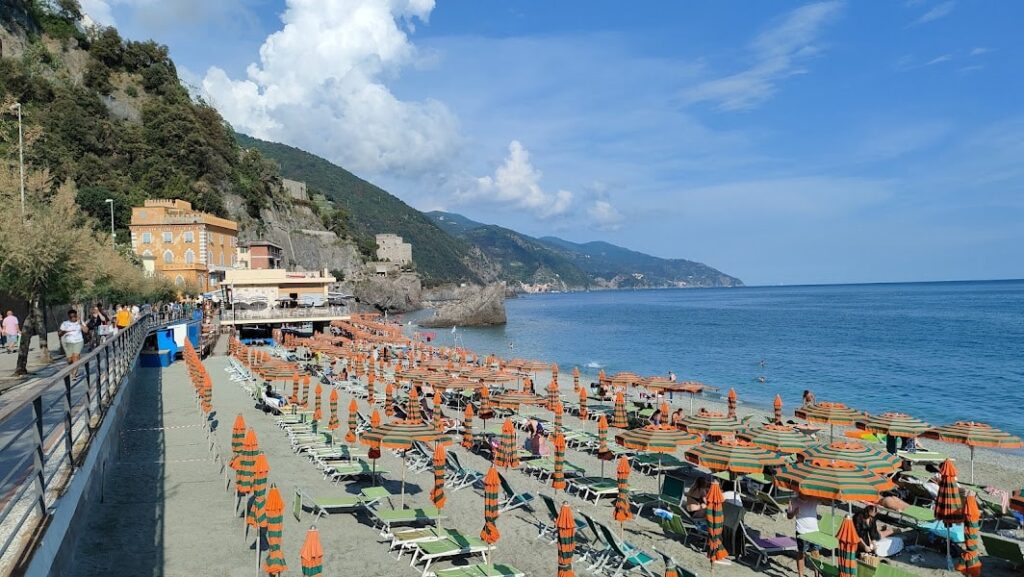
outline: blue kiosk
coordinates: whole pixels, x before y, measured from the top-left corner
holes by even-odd
[[[200,341],[202,317],[202,311],[194,311],[192,320],[180,320],[161,326],[153,331],[147,338],[141,352],[141,366],[146,367],[168,367],[178,358],[184,348],[186,339],[196,349],[200,349]]]

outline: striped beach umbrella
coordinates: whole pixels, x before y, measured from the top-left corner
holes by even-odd
[[[548,394],[547,403],[548,410],[554,410],[554,406],[559,402],[559,388],[557,380],[557,375],[553,375],[547,389]]]
[[[731,438],[724,438],[716,441],[701,444],[686,451],[685,460],[713,471],[725,471],[736,474],[761,473],[765,466],[779,466],[785,462],[785,458],[776,453],[768,451],[747,440]]]
[[[625,403],[625,399],[623,394],[620,390],[615,396],[611,426],[618,428],[628,428],[629,423],[627,417]]]
[[[249,428],[246,433],[243,443],[242,450],[233,462],[232,466],[236,472],[236,491],[238,495],[248,495],[252,493],[253,487],[253,477],[256,458],[259,453],[259,449],[256,435],[253,429]]]
[[[952,424],[927,430],[922,436],[937,439],[943,442],[967,445],[970,450],[971,472],[971,482],[974,482],[974,453],[976,447],[999,449],[1015,449],[1024,447],[1024,441],[1020,438],[986,424],[977,422],[961,421]]]
[[[404,508],[406,471],[405,463],[406,453],[416,441],[441,444],[447,444],[452,441],[449,437],[437,431],[433,426],[425,424],[419,420],[397,420],[370,429],[360,437],[360,442],[374,449],[389,448],[403,451],[403,464],[401,486],[401,503]]]
[[[495,454],[494,464],[499,467],[510,468],[518,468],[519,464],[519,459],[516,444],[516,433],[511,419],[506,419],[503,424],[498,449]]]
[[[539,406],[548,404],[546,398],[526,391],[510,391],[495,396],[493,399],[494,404],[498,407],[517,411],[521,405],[535,405]]]
[[[630,471],[630,467],[628,459],[624,456],[619,459],[616,471],[617,477],[617,487],[618,491],[615,500],[613,514],[613,519],[621,524],[632,519],[632,514],[630,508],[628,480]]]
[[[981,514],[975,494],[970,493],[966,496],[963,509],[964,523],[964,536],[965,540],[961,558],[956,565],[956,570],[969,577],[980,577],[982,567],[979,544]]]
[[[323,575],[323,553],[318,530],[314,527],[308,530],[306,536],[305,541],[300,552],[300,559],[303,577],[315,577]]]
[[[558,536],[557,559],[557,572],[556,577],[574,577],[573,564],[573,557],[576,546],[575,534],[576,530],[576,524],[574,516],[567,503],[563,502],[558,514],[555,524]]]
[[[231,440],[232,451],[235,456],[241,453],[246,435],[246,424],[243,416],[240,412],[234,421],[232,432],[232,442]]]
[[[564,407],[561,401],[559,400],[552,405],[553,417],[553,423],[555,430],[559,430],[559,431],[563,429]]]
[[[483,482],[484,504],[484,526],[479,537],[487,543],[492,545],[499,540],[500,534],[496,526],[496,522],[499,515],[499,507],[498,500],[500,488],[500,479],[497,470],[493,464],[492,464],[484,478]]]
[[[743,423],[736,418],[720,412],[705,411],[703,409],[697,413],[682,417],[681,422],[685,429],[691,433],[715,437],[732,436],[738,431],[744,428]]]
[[[264,565],[264,572],[273,575],[278,575],[287,570],[282,544],[283,540],[283,527],[284,503],[277,486],[272,484],[268,492],[266,503],[267,529],[266,537],[269,547],[267,556]]]
[[[855,422],[863,417],[862,413],[848,407],[842,403],[824,401],[800,407],[793,412],[795,416],[811,423],[826,424],[830,425],[830,437],[834,437],[834,426],[852,426]]]
[[[256,457],[253,469],[253,488],[252,493],[247,510],[246,522],[250,526],[258,528],[263,528],[267,526],[267,520],[265,508],[266,503],[267,479],[269,472],[269,464],[265,455],[261,451]]]
[[[489,389],[487,386],[482,386],[479,391],[480,399],[480,408],[479,415],[484,421],[486,429],[486,420],[494,416],[492,403],[490,398]]]
[[[294,373],[292,381],[292,393],[289,402],[294,405],[298,405],[300,397],[300,382],[298,373]]]
[[[728,392],[727,398],[727,402],[728,410],[727,414],[729,417],[736,418],[737,400],[737,396],[736,392],[734,388],[730,388]]]
[[[609,451],[607,443],[608,425],[606,417],[603,414],[599,417],[597,430],[598,442],[598,446],[597,455],[600,460],[605,461],[614,459],[612,453]]]
[[[957,480],[957,470],[952,460],[948,459],[941,464],[940,471],[939,490],[934,505],[934,514],[936,519],[943,521],[946,526],[963,523],[963,506]]]
[[[588,409],[587,405],[588,401],[588,395],[585,387],[578,388],[579,394],[579,418],[585,422],[588,418]]]
[[[435,448],[433,456],[433,463],[434,485],[430,495],[431,501],[438,510],[443,509],[446,502],[446,497],[444,488],[446,465],[446,450],[444,445],[438,444]]]
[[[367,378],[367,402],[371,405],[375,404],[375,375],[372,371]]]
[[[208,374],[204,373],[202,381],[201,394],[201,408],[203,412],[209,414],[212,409],[212,382]]]
[[[857,560],[857,553],[860,540],[858,536],[853,522],[851,516],[846,516],[843,521],[836,536],[839,544],[838,553],[838,573],[839,577],[856,577],[858,569]]]
[[[422,411],[419,405],[418,393],[415,386],[411,386],[408,395],[406,409],[406,420],[422,421]]]
[[[443,431],[444,429],[442,407],[442,396],[440,387],[434,387],[433,406],[433,426],[439,431]]]
[[[615,436],[615,441],[623,447],[634,450],[651,453],[671,453],[676,451],[680,446],[696,444],[700,442],[700,437],[668,425],[650,425],[625,431]]]
[[[725,549],[722,537],[724,530],[724,497],[717,479],[712,482],[706,497],[706,511],[705,516],[707,523],[707,555],[712,564],[724,558],[729,554]]]
[[[314,410],[313,417],[313,421],[319,422],[322,418],[322,385],[318,382],[315,388]]]
[[[783,488],[796,491],[803,495],[820,499],[847,502],[859,501],[876,502],[880,499],[882,492],[893,489],[895,484],[869,470],[849,462],[819,459],[806,459],[788,465],[779,470],[775,476],[775,484]]]
[[[384,411],[386,416],[391,417],[394,415],[393,400],[395,389],[394,385],[392,383],[388,383],[385,388]]]
[[[797,458],[836,460],[850,462],[872,471],[881,476],[886,476],[901,468],[901,459],[884,451],[870,447],[858,441],[834,441],[830,443],[811,446]]]
[[[792,427],[779,424],[767,424],[760,427],[751,428],[742,430],[738,433],[739,437],[749,441],[762,448],[774,452],[788,454],[800,453],[806,450],[810,444],[809,438]]]
[[[468,403],[464,411],[463,434],[462,446],[468,449],[472,448],[474,444],[473,439],[473,419],[474,415],[472,405]]]
[[[1024,514],[1024,495],[1017,495],[1010,498],[1009,508],[1020,513]]]
[[[565,489],[566,485],[564,473],[564,468],[566,444],[565,438],[560,429],[557,428],[553,436],[554,456],[554,469],[552,477],[552,488],[556,491]]]
[[[856,422],[856,428],[877,434],[903,438],[916,438],[926,432],[931,427],[926,423],[905,413],[893,412],[887,412],[877,415],[870,415]]]
[[[773,406],[774,412],[774,423],[780,425],[783,423],[783,403],[781,395],[777,394],[774,400]]]
[[[357,438],[356,434],[358,414],[358,405],[356,399],[351,399],[348,408],[348,413],[347,430],[345,438],[346,442],[351,443],[355,442]],[[331,422],[336,430],[338,427],[338,419],[336,413],[336,407],[337,403],[334,399],[336,396],[336,390],[332,390],[332,409]],[[328,427],[330,430],[331,426],[329,423]]]
[[[302,383],[302,402],[303,406],[309,406],[310,384],[310,377],[308,374],[303,376]]]
[[[573,386],[574,392],[581,390],[579,382],[580,376],[580,372],[578,367],[574,367],[572,372],[573,382]]]

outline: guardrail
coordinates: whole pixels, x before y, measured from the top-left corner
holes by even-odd
[[[222,322],[228,322],[248,320],[281,319],[300,319],[348,316],[351,312],[348,307],[340,306],[330,306],[327,307],[268,308],[259,310],[222,310],[221,315]]]
[[[145,315],[82,357],[75,365],[66,367],[52,375],[11,390],[0,399],[0,575],[5,575],[22,560],[89,448],[92,437],[118,392],[125,377],[131,374],[148,332],[159,323],[150,315]]]

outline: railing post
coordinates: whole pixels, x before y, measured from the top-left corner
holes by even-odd
[[[33,400],[33,416],[35,423],[35,455],[33,463],[36,488],[38,492],[40,511],[41,515],[45,518],[47,510],[46,501],[46,493],[44,471],[44,459],[45,457],[43,435],[43,413],[42,396],[40,395]]]
[[[73,380],[72,379],[72,373],[68,373],[64,378],[65,389],[64,394],[64,426],[65,430],[64,438],[70,472],[74,470],[73,439],[72,404],[72,397],[71,392]]]
[[[87,418],[87,426],[90,430],[92,428],[93,412],[92,404],[94,399],[92,389],[90,365],[90,361],[86,361],[84,368],[85,394]],[[96,357],[97,369],[99,364],[99,354]],[[98,369],[96,374],[99,374]]]

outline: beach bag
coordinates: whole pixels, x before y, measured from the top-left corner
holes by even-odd
[[[97,334],[100,336],[111,336],[113,333],[113,327],[108,323],[106,324],[101,324],[97,329]]]

